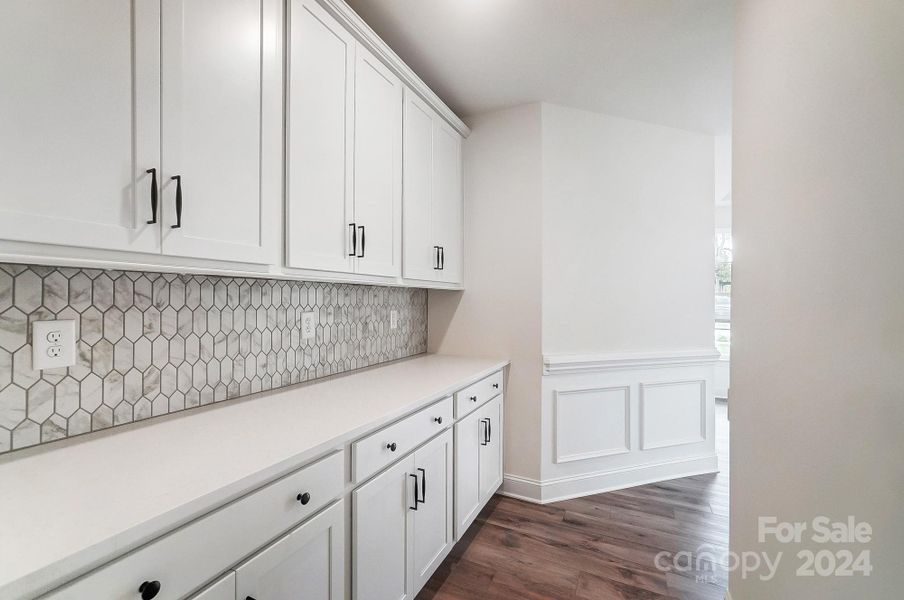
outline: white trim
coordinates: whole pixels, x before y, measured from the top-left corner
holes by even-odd
[[[546,480],[539,480],[506,474],[499,494],[534,503],[542,504],[648,484],[677,478],[719,472],[717,455],[712,454],[623,468]]]
[[[640,435],[640,450],[648,450],[678,446],[703,442],[707,440],[707,393],[705,380],[677,380],[649,383],[639,382]],[[645,427],[646,423],[646,397],[645,390],[657,387],[667,387],[687,384],[698,384],[700,391],[700,435],[684,438],[677,438],[650,444]]]
[[[559,464],[628,453],[631,453],[631,417],[630,386],[612,386],[606,387],[593,386],[589,387],[577,387],[558,389],[553,390],[554,442],[553,446],[554,462]],[[563,433],[560,429],[560,410],[563,396],[593,392],[605,392],[609,391],[624,391],[624,410],[625,414],[624,427],[625,446],[618,448],[609,448],[569,455],[560,454],[558,445]]]
[[[328,10],[363,44],[394,72],[401,79],[404,84],[415,92],[460,134],[464,137],[469,137],[470,129],[420,78],[370,27],[344,0],[317,0],[322,5]]]
[[[621,354],[543,355],[543,375],[549,375],[599,372],[646,368],[695,366],[702,365],[713,365],[719,358],[719,353],[713,348],[699,348],[669,351]]]

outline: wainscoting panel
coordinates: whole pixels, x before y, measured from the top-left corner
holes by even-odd
[[[639,384],[640,395],[641,449],[648,450],[706,441],[706,380],[697,381],[679,381]]]
[[[630,452],[630,389],[626,386],[610,388],[555,389],[555,463],[561,463],[583,460]]]
[[[712,348],[693,348],[666,352],[651,352],[620,355],[545,357],[541,389],[541,466],[539,478],[525,477],[517,473],[506,473],[502,493],[531,501],[543,503],[719,470],[714,443],[713,369],[719,354]]]

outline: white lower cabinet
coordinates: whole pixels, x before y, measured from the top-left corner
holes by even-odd
[[[452,533],[452,489],[453,481],[452,432],[447,431],[353,492],[353,587],[355,600],[402,600],[414,597],[446,555],[454,542]]]
[[[454,543],[453,528],[453,436],[451,431],[447,431],[442,435],[414,453],[416,474],[421,475],[420,495],[416,510],[411,511],[413,526],[412,544],[410,550],[413,588],[416,592],[420,590],[443,560]]]
[[[481,503],[485,503],[496,491],[502,483],[503,476],[502,447],[503,412],[502,408],[503,396],[499,395],[484,406],[480,411],[482,424],[478,433],[480,437],[478,446],[479,454],[479,491]]]
[[[340,499],[323,512],[301,525],[248,560],[236,569],[235,597],[240,599],[269,600],[294,600],[300,598],[307,600],[345,600],[345,526],[344,501]],[[221,596],[212,596],[211,600],[219,600]]]
[[[455,427],[455,538],[459,540],[474,520],[481,509],[502,483],[503,473],[502,467],[503,397],[501,393],[457,423]]]
[[[80,600],[84,598],[167,600],[346,600],[350,580],[353,600],[413,600],[502,483],[503,395],[501,391],[503,380],[501,371],[462,388],[455,395],[470,412],[454,424],[452,396],[448,396],[361,437],[304,466],[134,550],[41,597],[45,600]],[[349,493],[346,487],[370,477],[367,481]],[[346,568],[351,557],[351,574]]]
[[[192,596],[190,600],[236,600],[236,579],[235,572],[231,571],[229,573],[207,587],[196,595]]]

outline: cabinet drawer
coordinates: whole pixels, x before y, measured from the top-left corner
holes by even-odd
[[[423,409],[352,444],[353,470],[353,479],[357,484],[406,454],[437,433],[452,424],[453,418],[452,398],[448,397]]]
[[[103,598],[107,600],[136,600],[139,588],[145,581],[160,587],[155,600],[176,600],[185,596],[242,559],[254,550],[297,524],[341,494],[344,488],[344,458],[342,450],[284,477],[166,535],[50,594],[46,598],[56,600],[67,599]]]
[[[499,371],[461,390],[455,394],[455,418],[459,419],[466,415],[490,399],[503,392],[503,371]]]

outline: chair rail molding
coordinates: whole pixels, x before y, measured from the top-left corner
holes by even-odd
[[[681,367],[715,365],[720,356],[714,347],[697,348],[637,353],[605,354],[548,354],[543,356],[543,375],[573,374],[667,367]]]

